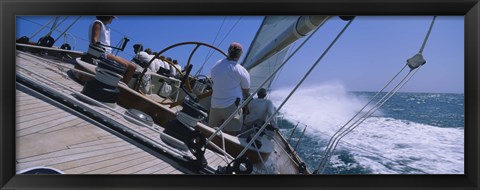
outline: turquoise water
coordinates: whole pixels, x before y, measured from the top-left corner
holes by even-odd
[[[464,174],[464,94],[430,93],[397,93],[375,113],[358,126],[341,140],[324,171],[327,174]],[[347,92],[337,87],[323,87],[300,91],[287,103],[281,111],[283,119],[278,120],[281,131],[305,162],[311,171],[315,170],[323,156],[326,145],[333,134],[358,112],[377,93],[369,92]],[[271,98],[275,105],[279,105],[287,91],[272,91]],[[306,126],[305,135],[301,135]],[[371,107],[367,107],[363,113],[367,111]]]

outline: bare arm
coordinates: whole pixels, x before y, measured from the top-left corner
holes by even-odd
[[[246,99],[250,96],[249,89],[243,89],[242,87],[242,94],[244,99]]]
[[[267,114],[267,116],[270,117],[275,113],[275,107],[274,107],[272,102],[270,100],[266,100],[268,101]],[[270,123],[273,127],[278,128],[277,122],[276,121],[276,117],[274,117],[270,122]]]
[[[246,99],[250,96],[249,89],[243,89],[242,87],[242,90],[243,98]],[[248,115],[250,112],[248,107],[248,103],[250,102],[247,102],[243,108],[241,109],[243,109],[243,113],[246,115]]]
[[[97,22],[96,21],[93,25],[92,29],[91,33],[92,31],[92,39],[90,39],[91,44],[96,44],[99,40],[100,33],[101,29],[101,24]]]
[[[213,91],[214,90],[211,90],[207,92],[202,94],[197,95],[197,97],[199,100],[207,97],[212,95]]]

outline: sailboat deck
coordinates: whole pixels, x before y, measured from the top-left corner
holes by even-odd
[[[21,87],[17,84],[16,97],[16,150],[17,172],[31,167],[44,166],[56,168],[68,174],[175,174],[192,173],[188,168],[165,156],[142,146],[130,139],[120,135],[104,127],[96,121],[92,121],[54,103],[49,98],[35,93],[27,87]],[[73,94],[80,92],[83,87],[68,76],[66,72],[74,66],[60,61],[44,60],[40,57],[18,52],[16,63],[17,67],[16,72],[58,92],[68,100],[76,100]],[[164,129],[155,124],[150,128],[137,125],[125,119],[123,113],[127,110],[119,106],[112,108],[104,106],[86,104],[77,100],[77,104],[92,110],[108,119],[115,121],[119,125],[125,126],[153,141],[165,149],[183,156],[193,156],[188,152],[183,152],[172,148],[161,141],[159,133]],[[226,165],[222,156],[207,150],[205,156],[210,167],[215,168],[219,165]]]

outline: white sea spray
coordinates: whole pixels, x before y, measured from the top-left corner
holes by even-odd
[[[356,162],[372,171],[372,173],[386,174],[395,173],[459,174],[464,174],[464,128],[447,128],[424,124],[413,121],[402,120],[384,116],[381,111],[367,119],[354,130],[343,138],[337,149],[348,150],[354,157]],[[341,127],[355,115],[369,100],[355,95],[346,91],[340,83],[331,83],[305,88],[300,88],[283,107],[281,112],[285,119],[295,122],[299,121],[308,126],[307,135],[326,141]],[[271,92],[270,97],[276,106],[280,105],[291,89],[279,89]],[[370,110],[366,107],[365,111]]]

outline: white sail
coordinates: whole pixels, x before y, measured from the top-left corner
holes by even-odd
[[[273,73],[281,64],[285,59],[290,48],[288,47],[282,50],[278,53],[257,65],[249,70],[250,77],[251,79],[251,83],[250,87],[252,91],[260,87],[261,84],[268,78],[269,74]],[[271,79],[262,87],[265,87],[268,91],[272,83],[275,79],[275,77]]]
[[[287,54],[290,45],[297,40],[305,36],[311,31],[320,26],[330,17],[328,16],[266,16],[253,42],[248,51],[242,64],[249,72],[251,76],[251,89],[253,90],[257,89],[262,82],[283,62]],[[272,79],[264,87],[268,89],[272,82]]]

